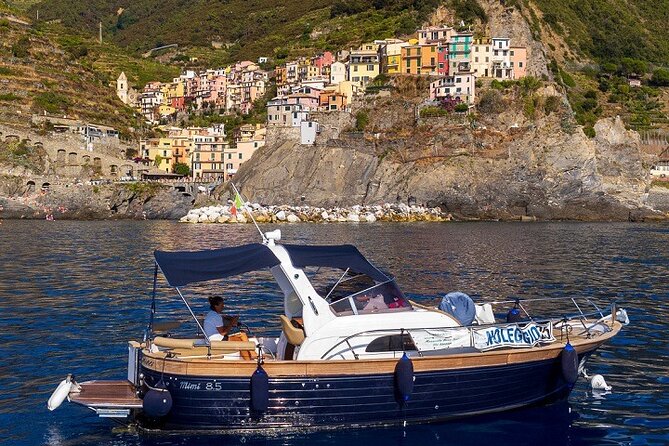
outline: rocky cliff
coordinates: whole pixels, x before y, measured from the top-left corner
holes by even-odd
[[[27,185],[20,177],[0,177],[0,218],[17,219],[43,219],[50,215],[57,219],[74,219],[78,220],[103,219],[178,219],[190,210],[195,200],[190,194],[184,193],[172,187],[155,184],[138,184],[134,183],[94,185],[81,183],[47,183],[48,187]]]
[[[481,99],[478,115],[460,116],[453,114],[444,117],[416,119],[417,96],[401,95],[407,88],[396,84],[396,92],[390,97],[369,97],[360,105],[371,121],[365,132],[333,131],[326,117],[321,118],[328,135],[313,146],[302,146],[281,135],[274,135],[275,142],[258,152],[237,174],[236,182],[250,199],[268,204],[300,203],[322,206],[408,202],[437,206],[459,218],[508,219],[532,216],[542,219],[605,220],[641,219],[657,214],[646,202],[650,185],[647,157],[640,151],[638,134],[626,130],[621,120],[600,120],[595,127],[597,137],[589,139],[574,122],[568,105],[561,94],[550,85],[525,94],[517,86],[502,93],[490,90],[489,97]],[[534,108],[528,114],[527,103]]]

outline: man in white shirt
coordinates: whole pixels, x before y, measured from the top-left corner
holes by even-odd
[[[209,300],[211,310],[206,314],[204,321],[204,329],[205,333],[210,340],[226,340],[230,330],[238,325],[239,316],[227,316],[222,314],[224,307],[224,299],[220,296],[211,296]]]

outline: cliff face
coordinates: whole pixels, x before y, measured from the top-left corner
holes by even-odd
[[[531,120],[515,105],[524,101],[511,93],[500,99],[500,112],[473,117],[413,118],[414,101],[401,98],[374,98],[363,105],[370,117],[369,132],[361,133],[331,132],[315,146],[303,146],[269,132],[276,142],[261,150],[239,170],[235,180],[250,199],[268,204],[302,203],[320,206],[329,206],[413,201],[431,206],[438,206],[460,218],[513,219],[523,216],[535,216],[540,219],[623,220],[642,218],[654,213],[645,203],[650,184],[645,156],[639,149],[638,133],[627,131],[620,120],[600,120],[596,126],[597,138],[590,139],[572,122],[567,104],[563,102],[555,112],[536,112]],[[553,88],[539,89],[533,96],[537,104],[545,103],[551,95],[563,100]],[[331,129],[327,118],[322,118],[325,129]]]
[[[17,219],[43,219],[50,214],[56,219],[74,219],[78,220],[101,219],[177,219],[189,212],[195,200],[192,196],[170,187],[158,185],[125,184],[91,185],[68,183],[49,183],[49,190],[42,190],[40,182],[36,186],[36,190],[31,186],[27,186],[21,177],[0,177],[0,218]]]

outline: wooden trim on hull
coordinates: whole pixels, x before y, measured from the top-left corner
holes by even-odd
[[[267,411],[258,414],[251,410],[249,377],[184,377],[145,370],[147,380],[153,384],[163,378],[175,402],[168,416],[160,420],[148,420],[140,416],[139,423],[144,427],[166,430],[207,431],[271,429],[351,427],[395,425],[405,422],[414,424],[447,420],[506,411],[522,407],[548,403],[568,397],[571,387],[562,377],[559,357],[547,360],[469,369],[462,373],[459,369],[415,373],[415,386],[408,403],[401,403],[396,393],[393,374],[383,374],[332,376],[318,378],[280,377],[270,379],[269,405]],[[580,359],[584,359],[589,353],[584,353]]]
[[[498,366],[546,360],[558,357],[564,346],[565,342],[556,342],[548,346],[519,349],[510,349],[498,350],[481,353],[470,353],[412,358],[414,372],[438,371]],[[267,360],[262,366],[270,377],[305,377],[348,376],[393,373],[398,357],[389,359],[349,360],[282,360]],[[243,360],[227,360],[189,359],[183,360],[168,357],[164,352],[154,353],[144,350],[142,357],[142,368],[177,375],[197,377],[250,377],[257,367],[254,361]],[[622,325],[615,321],[612,331],[590,339],[572,336],[571,343],[579,355],[593,351],[620,331]]]

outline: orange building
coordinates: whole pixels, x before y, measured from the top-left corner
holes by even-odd
[[[437,43],[429,43],[424,45],[410,45],[402,48],[401,69],[401,74],[426,75],[434,75],[438,74],[438,67],[439,59]]]
[[[331,89],[329,90],[325,90],[320,92],[319,101],[319,108],[324,111],[338,111],[347,109],[347,98],[345,94]]]

